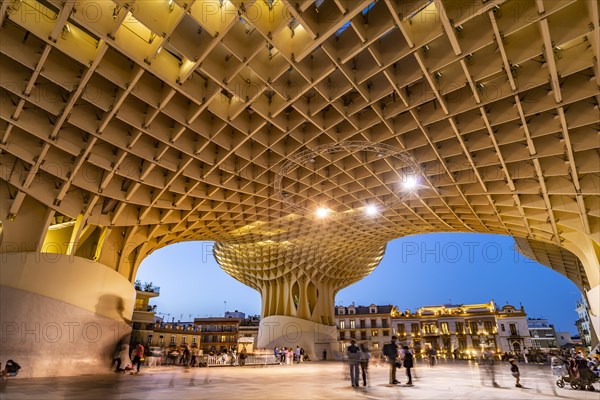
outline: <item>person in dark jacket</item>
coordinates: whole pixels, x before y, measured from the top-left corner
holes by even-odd
[[[515,376],[516,381],[516,385],[514,385],[518,388],[522,388],[522,386],[520,383],[520,374],[518,365],[516,363],[515,359],[511,358],[512,359],[509,359],[511,373],[514,378]]]
[[[384,345],[383,352],[387,359],[390,365],[390,369],[389,382],[391,384],[397,384],[401,383],[396,379],[396,369],[401,366],[397,360],[398,345],[396,343],[397,337],[392,335],[391,342]]]
[[[403,365],[406,369],[406,375],[408,379],[407,386],[411,386],[413,385],[412,380],[411,370],[414,366],[414,361],[413,355],[408,346],[404,345],[406,346],[403,346]]]
[[[351,345],[347,349],[347,354],[350,372],[350,376],[352,387],[359,387],[359,369],[360,355],[360,351],[359,347],[355,345],[355,340],[351,340]]]

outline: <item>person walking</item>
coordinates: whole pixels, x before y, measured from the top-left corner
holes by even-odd
[[[393,335],[390,343],[385,344],[383,350],[384,354],[387,358],[390,365],[389,384],[397,384],[401,383],[396,379],[396,370],[399,365],[397,360],[398,352],[398,347],[396,343],[397,337]]]
[[[327,358],[327,351],[328,350],[324,349],[322,354],[323,356],[323,360],[326,360]]]
[[[247,351],[245,347],[241,350],[239,357],[239,364],[240,366],[244,366],[245,365],[245,361],[247,357]]]
[[[414,366],[414,364],[413,355],[408,346],[404,345],[406,346],[403,346],[403,365],[405,369],[406,367],[406,374],[408,380],[407,385],[408,386],[413,386],[412,379],[411,370]]]
[[[286,364],[288,365],[292,365],[293,356],[294,354],[291,347],[287,349],[286,356]]]
[[[122,348],[122,344],[123,343],[119,342],[113,352],[111,364],[111,371],[114,365],[116,365],[116,369],[113,371],[118,373],[121,369],[121,363],[122,363],[120,355],[121,355]]]
[[[488,377],[491,382],[493,387],[498,388],[500,387],[495,378],[495,355],[493,351],[489,349],[481,352],[479,364],[480,370],[480,380],[483,386],[485,379],[484,374]]]
[[[295,350],[296,362],[298,365],[301,361],[301,350],[299,346],[297,346]]]
[[[135,366],[137,366],[135,374],[139,374],[140,372],[140,368],[143,360],[144,352],[144,346],[140,344],[139,343],[136,347],[134,355],[133,364]]]
[[[359,373],[360,351],[359,347],[355,345],[355,340],[351,340],[351,344],[347,349],[347,354],[350,372],[350,379],[353,387],[359,387]]]
[[[363,343],[361,343],[360,348],[359,358],[359,362],[363,380],[363,386],[367,386],[367,378],[369,359],[370,361],[371,356],[370,352],[367,346]]]
[[[191,367],[195,367],[198,366],[198,362],[199,350],[197,347],[194,347],[191,352],[191,358],[190,365]]]
[[[520,373],[518,365],[516,363],[515,359],[512,358],[508,360],[510,365],[511,375],[516,379],[516,383],[515,387],[520,388],[524,387],[520,384]]]
[[[430,347],[427,353],[427,355],[429,359],[429,365],[430,367],[434,367],[437,363],[437,351],[433,346],[431,347]]]

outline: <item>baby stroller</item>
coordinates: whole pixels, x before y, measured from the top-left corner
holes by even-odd
[[[593,384],[599,381],[599,377],[588,367],[587,362],[583,359],[576,359],[575,363],[578,373],[578,379],[573,380],[571,383],[571,388],[576,389],[594,391],[595,389]]]
[[[14,361],[10,359],[6,362],[6,365],[4,369],[0,369],[0,376],[2,380],[2,381],[6,381],[8,377],[13,377],[17,376],[19,371],[21,368],[19,364]]]
[[[560,358],[555,356],[556,357],[552,357],[551,363],[551,367],[552,375],[558,377],[558,380],[556,381],[556,385],[561,388],[564,388],[565,384],[571,382],[571,377],[568,369],[566,365],[564,360]]]

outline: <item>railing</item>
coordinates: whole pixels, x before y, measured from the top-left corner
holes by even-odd
[[[136,285],[134,290],[146,292],[155,293],[159,294],[160,292],[160,287],[155,286],[143,285],[140,286]]]
[[[219,355],[215,356],[205,356],[201,357],[208,367],[215,366],[226,366],[239,365],[239,353],[237,356],[237,363],[234,363],[232,357]],[[274,355],[248,355],[245,361],[245,365],[259,365],[278,364],[280,361],[276,360]]]

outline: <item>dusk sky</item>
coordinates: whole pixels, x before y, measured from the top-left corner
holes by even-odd
[[[581,293],[575,284],[559,273],[526,258],[515,251],[513,239],[508,236],[461,233],[441,233],[405,237],[388,243],[385,256],[375,271],[364,279],[340,291],[336,297],[336,304],[350,305],[389,304],[397,305],[401,310],[418,308],[425,305],[482,303],[494,300],[499,307],[508,303],[518,307],[522,303],[529,317],[547,317],[558,331],[578,332],[573,324],[578,317],[574,309]],[[151,301],[165,318],[186,321],[195,317],[222,316],[226,306],[227,311],[240,310],[248,315],[260,314],[261,303],[259,294],[222,271],[212,256],[212,242],[186,242],[168,246],[151,254],[141,265],[137,277],[141,281],[150,281],[161,288],[161,296]]]

